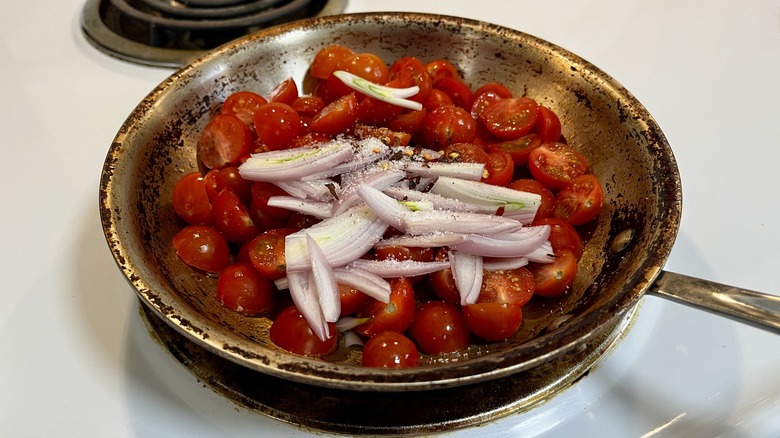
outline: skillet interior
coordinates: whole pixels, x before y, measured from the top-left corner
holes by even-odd
[[[681,213],[681,190],[679,176],[671,149],[650,115],[628,91],[593,65],[552,44],[514,30],[459,18],[418,14],[379,14],[322,17],[272,28],[217,49],[169,77],[144,99],[123,124],[108,152],[100,185],[100,212],[107,240],[118,264],[145,304],[182,334],[219,355],[254,370],[305,383],[356,390],[396,390],[427,389],[473,383],[527,369],[564,352],[586,339],[594,329],[616,318],[634,305],[661,269],[674,241]],[[333,43],[378,54],[388,63],[402,56],[416,56],[425,61],[443,57],[454,63],[473,87],[496,81],[506,84],[516,95],[526,95],[553,109],[560,117],[567,142],[583,151],[605,190],[605,206],[587,244],[574,290],[560,299],[534,299],[525,309],[523,329],[507,342],[472,347],[466,353],[412,370],[377,370],[355,366],[357,355],[337,358],[346,361],[326,361],[304,358],[281,351],[267,339],[268,318],[244,318],[222,307],[214,297],[215,279],[195,272],[178,261],[169,242],[179,227],[170,200],[173,186],[180,176],[196,169],[195,146],[198,133],[228,94],[245,88],[264,93],[290,75],[307,90],[306,69],[318,50]]]

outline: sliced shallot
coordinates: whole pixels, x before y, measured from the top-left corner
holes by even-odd
[[[408,277],[428,274],[442,270],[450,267],[450,263],[445,261],[441,262],[425,262],[409,260],[394,260],[390,259],[380,260],[375,260],[357,259],[349,266],[364,270],[384,278]]]
[[[332,204],[328,202],[303,199],[291,196],[273,196],[269,198],[268,197],[267,206],[283,208],[288,210],[295,211],[322,219],[327,218],[332,216]]]
[[[314,146],[289,149],[253,154],[239,167],[239,173],[245,179],[255,181],[265,181],[272,182],[297,180],[332,168],[350,159],[353,155],[353,149],[351,143],[344,141],[335,141]]]
[[[324,341],[330,337],[329,327],[323,316],[319,301],[311,287],[309,279],[311,272],[288,272],[287,276],[290,294],[293,301],[296,307],[301,313],[314,333],[319,339]]]
[[[460,296],[462,305],[474,304],[478,300],[482,284],[483,274],[483,261],[482,257],[454,250],[448,252],[449,263],[452,270],[454,280]]]
[[[511,233],[498,233],[490,235],[474,234],[470,234],[466,242],[453,245],[453,248],[462,251],[477,255],[489,257],[526,257],[547,242],[550,234],[550,227],[547,225],[526,227]]]
[[[311,286],[316,292],[325,322],[336,322],[341,314],[340,295],[335,276],[331,267],[322,250],[310,235],[306,234],[307,249],[311,258],[312,274],[310,278]]]

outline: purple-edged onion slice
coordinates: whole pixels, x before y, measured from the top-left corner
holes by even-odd
[[[350,266],[355,268],[364,270],[384,278],[388,278],[409,277],[428,274],[442,270],[450,267],[450,262],[423,262],[411,260],[394,260],[390,259],[380,260],[376,260],[356,259]]]
[[[432,248],[449,246],[464,242],[468,240],[468,234],[450,233],[442,233],[438,232],[429,234],[410,236],[412,235],[400,235],[387,238],[381,240],[375,244],[375,248],[391,246],[404,246],[409,247]]]
[[[387,171],[375,171],[361,175],[347,183],[339,193],[339,198],[332,206],[332,214],[337,215],[361,200],[357,192],[359,187],[362,183],[381,191],[403,179],[406,175],[402,170],[389,170]]]
[[[287,278],[291,297],[296,307],[305,318],[309,326],[318,338],[324,341],[331,336],[328,325],[325,321],[318,299],[315,295],[315,291],[311,289],[310,278],[311,272],[288,272]]]
[[[332,216],[332,206],[331,202],[317,201],[297,198],[292,196],[273,196],[268,198],[267,205],[273,207],[278,207],[316,217],[322,219],[327,218]]]
[[[446,177],[440,177],[431,188],[429,192],[460,200],[468,204],[484,206],[493,209],[503,209],[503,216],[510,217],[518,216],[524,223],[531,223],[541,202],[541,195],[488,184],[478,181],[468,181],[463,179]]]
[[[462,305],[474,304],[478,300],[482,284],[483,276],[483,261],[482,257],[454,250],[448,252],[449,263],[452,270],[454,280],[460,295]]]
[[[413,175],[432,177],[450,177],[458,179],[477,181],[481,179],[484,171],[484,164],[478,163],[457,162],[453,163],[433,162],[429,163],[409,162],[404,167],[406,171]]]
[[[320,306],[322,310],[322,314],[326,322],[336,322],[341,314],[340,295],[334,273],[325,255],[319,246],[311,236],[306,234],[307,249],[311,258],[312,272],[310,279],[313,289],[316,290]]]
[[[416,212],[402,216],[401,229],[411,235],[431,234],[437,232],[462,233],[473,233],[477,232],[487,234],[511,232],[522,228],[522,224],[518,221],[510,218],[469,212],[461,212],[437,210]]]
[[[467,241],[459,244],[453,245],[453,248],[462,251],[477,255],[488,257],[527,257],[547,242],[550,234],[550,227],[547,225],[526,227],[511,233],[499,233],[490,235],[474,234],[469,235]]]
[[[314,146],[289,149],[253,154],[243,163],[239,167],[239,173],[245,179],[255,181],[267,181],[272,182],[297,180],[332,168],[352,158],[354,154],[352,144],[345,141],[335,141]]]
[[[513,258],[489,258],[483,259],[483,269],[489,271],[511,271],[528,265],[529,261],[527,257],[515,257]]]

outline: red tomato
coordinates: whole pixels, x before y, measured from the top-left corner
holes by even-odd
[[[211,119],[200,134],[197,150],[198,158],[205,167],[211,169],[237,164],[251,153],[253,146],[253,138],[250,129],[236,115],[228,114],[218,114]]]
[[[389,69],[382,59],[376,55],[371,53],[362,53],[354,55],[344,70],[376,84],[385,84],[389,79]]]
[[[485,108],[480,117],[480,120],[489,131],[497,137],[506,140],[510,140],[519,138],[531,131],[537,119],[538,105],[534,100],[526,97],[516,97],[501,100]]]
[[[262,229],[277,228],[286,222],[294,213],[289,210],[276,207],[271,207],[267,205],[269,198],[273,196],[286,196],[286,192],[274,184],[267,182],[257,181],[253,183],[250,191],[251,197],[249,208],[250,216],[257,226]]]
[[[312,77],[319,79],[327,79],[335,70],[345,70],[346,66],[350,63],[355,54],[351,49],[337,45],[331,45],[319,51],[312,62],[309,72]]]
[[[339,98],[355,91],[348,86],[337,77],[332,74],[326,79],[318,82],[315,90],[314,95],[323,99],[327,104]]]
[[[443,91],[447,94],[456,106],[468,110],[472,108],[474,98],[473,93],[467,84],[458,78],[452,77],[444,77],[434,82],[433,88]]]
[[[205,225],[189,225],[178,232],[173,239],[173,246],[177,255],[184,263],[188,265],[204,271],[218,273],[228,266],[230,259],[230,251],[226,240],[215,228]]]
[[[179,217],[189,224],[212,224],[212,208],[204,179],[199,172],[193,172],[182,177],[176,184],[173,189],[172,198],[174,210]]]
[[[252,182],[244,179],[240,175],[237,166],[227,166],[220,169],[212,169],[205,175],[204,180],[205,187],[208,197],[212,202],[221,191],[227,188],[235,192],[243,203],[248,204],[251,199],[251,192]]]
[[[297,137],[288,145],[290,149],[293,149],[299,147],[314,145],[331,141],[335,137],[330,135],[322,133],[309,132],[305,134]]]
[[[370,297],[357,289],[345,285],[339,284],[338,286],[340,294],[341,312],[341,316],[351,315],[361,309],[368,302]]]
[[[534,225],[549,225],[551,230],[549,240],[552,246],[554,254],[564,249],[570,250],[578,260],[582,254],[584,245],[582,238],[574,227],[562,219],[553,217],[548,217],[534,220]]]
[[[510,90],[506,88],[502,83],[493,82],[481,86],[474,91],[474,97],[476,98],[481,94],[487,92],[493,93],[497,95],[502,98],[511,98],[512,94]]]
[[[534,279],[528,268],[523,267],[508,271],[497,271],[493,272],[487,271],[483,271],[483,280],[479,297],[477,303],[509,303],[521,306],[525,305],[531,298],[535,291]]]
[[[470,337],[470,331],[461,310],[455,305],[441,301],[430,301],[420,306],[414,314],[414,320],[409,330],[409,334],[423,353],[434,355],[453,353],[464,350],[469,345]]]
[[[277,228],[264,231],[253,239],[248,246],[249,259],[254,267],[262,276],[271,280],[276,280],[286,276],[285,246],[284,244],[286,236],[297,230],[290,228]]]
[[[488,154],[478,145],[471,143],[455,143],[448,146],[442,150],[442,156],[439,161],[448,162],[456,162],[479,163],[486,164],[488,161]]]
[[[443,59],[437,59],[426,63],[426,69],[434,83],[438,80],[446,77],[459,79],[460,76],[455,66],[448,61]]]
[[[404,57],[395,61],[389,68],[389,80],[393,82],[394,86],[401,88],[405,88],[415,86],[419,86],[419,92],[415,95],[408,98],[411,100],[423,104],[427,101],[429,95],[433,87],[433,82],[425,66],[419,59],[412,57]]]
[[[535,294],[547,297],[557,296],[566,292],[574,282],[577,272],[577,259],[571,251],[566,248],[555,253],[555,261],[551,263],[533,263],[528,266],[529,271],[533,274],[536,285]]]
[[[436,89],[432,89],[428,96],[428,98],[424,104],[424,108],[430,111],[438,107],[443,106],[453,106],[454,104],[450,98],[444,91]]]
[[[560,140],[561,132],[561,124],[559,118],[554,112],[546,107],[540,105],[538,111],[538,116],[533,130],[539,135],[544,143],[551,142],[555,142]]]
[[[505,152],[492,152],[487,154],[487,162],[485,168],[487,176],[483,175],[482,182],[499,186],[507,186],[512,179],[515,167],[510,154]]]
[[[586,173],[588,169],[588,163],[584,156],[578,151],[569,145],[562,143],[545,143],[531,152],[529,156],[528,165],[530,171],[533,177],[552,190],[559,190],[570,185],[574,179],[581,175]]]
[[[249,91],[239,91],[228,96],[222,105],[220,110],[222,114],[231,114],[236,116],[244,123],[248,125],[253,122],[254,114],[258,107],[267,103],[267,100],[259,94]]]
[[[431,287],[438,298],[444,301],[452,304],[459,305],[461,300],[451,269],[447,268],[430,274]],[[434,259],[436,261],[444,261],[448,260],[447,248],[440,248],[436,253]]]
[[[358,107],[358,122],[364,124],[378,126],[383,126],[391,120],[399,116],[403,110],[401,107],[369,97],[365,97],[360,103]],[[394,86],[393,82],[389,82],[388,86]]]
[[[542,144],[541,137],[533,132],[517,139],[494,143],[487,144],[487,150],[493,152],[506,152],[510,154],[516,166],[522,166],[527,164],[531,152]]]
[[[290,105],[298,98],[299,94],[297,85],[292,78],[288,78],[275,86],[266,98],[270,102],[277,102]]]
[[[501,96],[494,92],[490,91],[487,91],[475,96],[470,111],[471,115],[476,119],[474,120],[479,120],[481,115],[486,108],[494,104],[503,99]]]
[[[372,336],[383,331],[387,331],[404,332],[411,324],[415,314],[415,303],[414,290],[409,280],[403,277],[390,280],[391,288],[390,302],[386,304],[374,299],[370,300],[366,307],[359,314],[359,316],[371,316],[371,320],[355,328],[355,331],[364,336]]]
[[[299,96],[292,102],[291,107],[298,113],[302,120],[308,123],[314,116],[325,108],[326,104],[322,98],[317,96]]]
[[[228,241],[233,242],[244,242],[250,240],[260,232],[251,218],[248,209],[231,189],[223,189],[213,201],[212,214],[213,224],[215,228],[223,234]]]
[[[227,267],[220,273],[217,284],[217,299],[228,308],[239,313],[250,316],[268,313],[273,310],[275,286],[271,281],[263,277],[249,263],[237,263]]]
[[[489,341],[501,341],[506,339],[516,333],[522,322],[523,315],[521,306],[516,304],[502,303],[477,303],[475,304],[463,306],[463,314],[470,331],[480,338]]]
[[[303,316],[295,306],[290,306],[281,312],[274,320],[269,331],[269,336],[272,342],[278,346],[288,351],[299,355],[317,357],[327,355],[336,349],[338,340],[337,331],[335,324],[329,322],[329,328],[330,338],[323,341],[318,338],[311,329]]]
[[[526,179],[519,179],[511,182],[508,187],[517,190],[537,194],[541,196],[541,202],[538,208],[534,219],[537,220],[551,216],[555,197],[552,191],[535,179],[528,178]]]
[[[422,138],[424,145],[433,149],[440,149],[456,143],[469,143],[473,141],[476,133],[476,123],[472,116],[464,109],[456,106],[442,106],[429,111],[424,121],[422,129]]]
[[[603,204],[603,190],[599,182],[595,176],[588,174],[577,177],[573,180],[571,185],[563,189],[557,193],[553,209],[553,215],[564,220],[573,225],[581,225],[594,219],[598,216]]]
[[[309,129],[313,132],[335,136],[346,131],[356,123],[358,118],[358,101],[355,93],[350,93],[329,104],[312,119],[309,124]]]
[[[427,111],[424,107],[422,110],[405,112],[399,115],[394,119],[387,123],[387,127],[392,130],[407,133],[414,137],[421,131]]]
[[[420,357],[418,349],[410,339],[400,333],[389,331],[385,331],[377,334],[369,339],[364,346],[362,356],[362,365],[370,367],[393,368],[405,368],[420,366]]]
[[[276,102],[272,102],[258,108],[254,116],[255,129],[259,140],[270,150],[277,150],[286,148],[291,141],[302,134],[303,128],[300,117],[296,111],[288,105]]]

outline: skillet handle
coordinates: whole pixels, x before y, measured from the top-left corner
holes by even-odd
[[[663,271],[646,292],[680,303],[704,310],[775,333],[780,335],[780,297],[721,284],[680,274]]]

